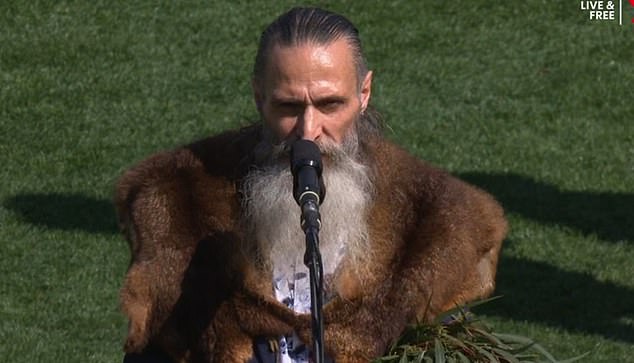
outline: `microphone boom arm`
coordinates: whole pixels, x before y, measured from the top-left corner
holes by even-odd
[[[319,231],[321,227],[321,219],[319,211],[319,204],[324,200],[325,190],[321,176],[322,169],[320,151],[316,144],[308,140],[297,140],[291,147],[291,169],[293,176],[293,195],[301,209],[301,227],[305,234],[306,240],[306,249],[303,261],[309,270],[310,278],[311,302],[311,328],[313,340],[313,363],[324,363],[323,300],[323,269],[321,255],[319,249]]]
[[[318,218],[316,219],[310,217],[305,219],[303,224],[306,237],[306,251],[304,257],[304,264],[309,268],[311,297],[311,328],[313,339],[313,361],[317,363],[321,363],[325,362],[324,353],[323,310],[323,269],[321,255],[319,249],[319,238],[318,234],[319,228],[315,226],[320,223]],[[306,203],[307,206],[315,203]],[[313,209],[309,213],[313,215]]]

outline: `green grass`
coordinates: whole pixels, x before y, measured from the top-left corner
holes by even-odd
[[[346,14],[359,26],[375,79],[372,103],[388,117],[389,137],[420,156],[490,191],[505,205],[512,226],[498,271],[498,293],[505,297],[478,310],[497,331],[532,337],[561,359],[592,350],[588,362],[634,362],[634,132],[632,90],[634,83],[634,9],[625,1],[624,25],[590,21],[574,1],[477,2],[441,1],[321,2],[324,6]],[[167,4],[145,1],[6,1],[0,3],[0,310],[0,362],[119,362],[126,324],[118,309],[117,296],[129,259],[126,243],[117,233],[110,201],[116,177],[127,167],[151,153],[248,122],[256,117],[250,94],[249,74],[260,30],[293,2],[216,1],[210,2],[189,1]]]

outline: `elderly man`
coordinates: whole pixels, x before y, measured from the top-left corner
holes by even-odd
[[[382,355],[389,343],[400,335],[408,323],[433,319],[438,313],[492,293],[499,250],[507,229],[501,208],[489,195],[415,158],[381,137],[379,118],[369,106],[373,74],[366,66],[356,28],[344,17],[319,9],[298,7],[280,16],[263,32],[255,62],[252,85],[261,123],[236,131],[230,131],[175,150],[155,155],[126,172],[119,182],[116,199],[120,222],[130,243],[132,260],[121,294],[123,309],[130,321],[126,344],[127,360],[146,359],[157,350],[176,362],[255,362],[262,361],[307,362],[311,344],[309,283],[303,260],[305,245],[297,206],[292,195],[293,178],[289,169],[288,147],[298,138],[316,142],[323,156],[323,180],[328,193],[320,208],[323,224],[320,235],[325,283],[324,327],[326,356],[337,362],[365,362]]]

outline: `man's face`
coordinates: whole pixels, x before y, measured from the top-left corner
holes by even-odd
[[[345,40],[341,39],[326,45],[317,45],[307,44],[295,47],[273,46],[261,84],[253,84],[256,103],[266,127],[272,132],[278,142],[299,138],[319,142],[333,142],[340,145],[361,113],[367,106],[370,96],[372,73],[368,72],[360,87],[358,88],[356,70],[352,54]]]

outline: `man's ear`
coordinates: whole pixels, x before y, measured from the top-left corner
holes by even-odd
[[[261,88],[256,79],[252,77],[251,84],[252,90],[255,103],[257,109],[260,114],[261,114],[262,110],[263,97],[262,93]]]
[[[373,73],[372,71],[368,71],[362,83],[360,92],[361,100],[361,109],[362,113],[367,107],[369,103],[371,92],[372,79]]]

